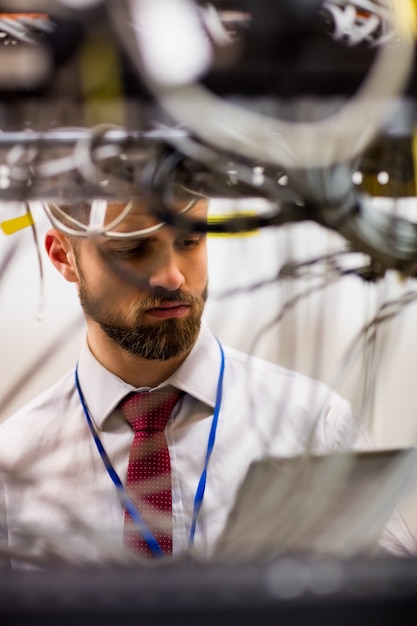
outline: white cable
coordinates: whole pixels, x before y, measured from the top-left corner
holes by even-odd
[[[105,225],[105,217],[108,204],[107,200],[97,199],[92,201],[89,218],[89,223],[86,224],[76,219],[54,202],[47,203],[43,203],[43,207],[52,224],[67,235],[81,237],[86,237],[107,236],[117,238],[128,238],[142,236],[147,236],[160,229],[164,224],[160,223],[152,227],[130,232],[121,232],[113,231],[130,213],[134,205],[133,201],[129,201],[117,217],[109,223]],[[72,224],[73,228],[68,225]]]
[[[127,216],[131,213],[134,206],[134,201],[129,201],[117,217],[106,225],[105,219],[108,201],[103,199],[94,199],[91,204],[88,224],[83,223],[72,216],[57,204],[53,202],[46,202],[42,203],[43,208],[50,220],[53,226],[70,236],[85,237],[91,237],[104,236],[115,239],[129,239],[141,237],[146,237],[158,231],[167,225],[162,221],[150,227],[132,231],[121,232],[113,230],[122,223]],[[194,207],[198,199],[192,199],[179,213],[179,215],[184,215]],[[68,225],[72,224],[73,228]],[[206,197],[201,195],[202,198]]]

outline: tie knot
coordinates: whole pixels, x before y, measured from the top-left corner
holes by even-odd
[[[163,431],[174,407],[181,396],[181,391],[170,388],[165,388],[147,392],[142,392],[129,394],[121,403],[120,407],[126,419],[132,427],[134,431],[150,430],[155,431]]]

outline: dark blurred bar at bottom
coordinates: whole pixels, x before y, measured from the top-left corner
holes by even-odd
[[[49,625],[105,626],[115,624],[148,626],[158,624],[198,626],[231,624],[265,626],[269,625],[290,626],[318,625],[323,626],[394,625],[415,626],[417,613],[417,558],[380,557],[368,559],[303,558],[286,556],[267,563],[205,564],[175,562],[153,566],[84,569],[70,568],[42,571],[0,571],[0,626]]]

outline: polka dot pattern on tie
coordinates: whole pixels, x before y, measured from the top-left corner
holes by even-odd
[[[135,432],[129,458],[126,487],[137,509],[161,547],[162,552],[168,554],[172,552],[172,502],[170,457],[164,430],[174,407],[181,395],[180,391],[170,388],[164,388],[149,392],[133,393],[123,400],[120,407],[123,414]],[[148,556],[152,553],[134,525],[127,512],[125,512],[124,542],[126,547],[134,551]]]

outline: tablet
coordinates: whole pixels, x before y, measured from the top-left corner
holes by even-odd
[[[376,546],[379,535],[393,513],[399,501],[411,485],[417,466],[417,450],[413,448],[359,452],[340,452],[327,455],[305,455],[287,458],[267,457],[252,463],[239,489],[223,532],[217,543],[214,556],[218,558],[251,560],[268,559],[290,553],[321,554],[348,557],[372,551]]]

